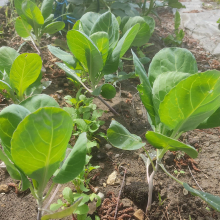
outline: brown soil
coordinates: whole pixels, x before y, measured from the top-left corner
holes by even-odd
[[[125,207],[126,207],[125,201],[129,203],[128,207],[132,206],[135,210],[139,208],[144,210],[146,206],[148,188],[146,182],[146,172],[144,164],[139,155],[143,150],[141,149],[134,152],[128,151],[124,151],[114,148],[107,150],[104,147],[107,141],[101,140],[100,149],[95,149],[93,152],[92,164],[101,166],[98,170],[95,170],[92,174],[100,173],[95,180],[91,180],[91,185],[99,187],[99,191],[105,194],[113,192],[117,198],[120,190],[121,184],[115,186],[105,185],[108,177],[115,169],[118,173],[118,177],[122,184],[124,170],[121,166],[127,169],[125,184],[121,197]],[[220,196],[220,172],[219,153],[220,131],[218,127],[214,129],[200,130],[196,130],[184,134],[181,138],[182,141],[196,147],[199,151],[199,157],[192,162],[189,158],[169,152],[164,156],[164,163],[167,170],[174,175],[174,170],[182,170],[186,174],[179,174],[178,177],[181,181],[186,182],[194,188],[199,189],[198,185],[205,191]],[[161,219],[192,219],[203,220],[220,219],[220,214],[210,209],[206,209],[207,204],[198,198],[189,194],[183,193],[183,188],[163,173],[160,169],[155,177],[153,201],[152,210],[145,219]],[[146,116],[146,112],[139,98],[136,87],[139,83],[138,78],[120,82],[117,95],[110,101],[106,101],[120,114],[120,118],[114,115],[97,99],[94,100],[98,107],[107,111],[101,118],[106,122],[101,129],[105,133],[113,118],[124,125],[130,132],[140,136],[145,141],[144,135],[150,128]],[[37,211],[36,202],[28,190],[17,195],[13,187],[10,187],[9,193],[0,193],[0,220],[32,220],[36,219]],[[67,80],[64,73],[58,69],[54,63],[58,60],[52,56],[45,46],[54,42],[56,38],[62,38],[58,35],[55,37],[43,40],[41,49],[43,62],[46,72],[44,76],[47,80],[52,80],[52,84],[45,92],[55,98],[62,107],[66,105],[62,98],[68,94],[74,96],[73,87]],[[161,49],[164,47],[162,38],[173,32],[173,14],[168,10],[160,10],[159,14],[161,18],[161,23],[157,20],[157,24],[155,32],[150,41],[155,44],[144,49],[144,53],[151,58]],[[185,36],[183,46],[191,51],[196,57],[200,71],[204,71],[208,69],[219,68],[219,61],[206,52],[199,46],[199,42],[193,39],[189,36]],[[0,46],[10,46],[18,49],[22,41],[20,37],[16,36],[12,25],[4,26],[4,31],[3,38],[0,39]],[[6,172],[0,169],[0,185],[14,182]],[[31,52],[36,53],[34,47],[27,42],[22,48],[20,52]],[[133,70],[132,62],[125,62],[125,70],[128,72]],[[62,197],[62,193],[63,185],[53,202]],[[0,16],[1,22],[5,22],[4,13],[0,10]],[[159,205],[158,193],[160,194],[163,204]],[[2,99],[1,104],[9,105],[6,101]],[[146,149],[153,148],[146,142]],[[73,188],[73,184],[68,184],[69,187]],[[132,55],[127,52],[127,56]],[[69,217],[65,219],[73,219]]]

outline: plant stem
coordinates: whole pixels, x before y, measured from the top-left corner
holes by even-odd
[[[107,105],[109,104],[104,101],[106,100],[104,100],[99,96],[94,96],[96,97],[106,105],[112,113],[118,116],[120,116],[119,113],[118,113],[109,105]]]
[[[42,197],[38,199],[38,211],[37,220],[41,220],[42,215],[42,211],[43,201],[42,196],[39,197]]]
[[[50,194],[52,190],[55,185],[55,183],[52,183],[51,186],[46,195],[43,199],[44,202],[48,197]]]
[[[148,157],[150,161],[154,171],[156,171],[156,169],[150,156],[147,150],[143,147],[144,150]]]

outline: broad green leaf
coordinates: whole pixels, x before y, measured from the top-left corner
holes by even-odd
[[[135,38],[132,43],[132,46],[141,46],[148,42],[150,38],[151,34],[150,28],[148,24],[148,23],[145,22],[144,18],[140,17],[141,16],[137,16],[135,17],[131,17],[126,24],[123,29],[123,33],[124,33],[130,28],[136,24],[140,24],[140,27],[138,32]]]
[[[5,82],[1,80],[0,81],[0,93],[7,99],[13,98],[12,99],[14,102],[17,101],[15,97],[14,92],[10,86],[10,85]]]
[[[56,219],[60,219],[71,215],[77,208],[82,199],[83,198],[79,198],[73,205],[67,208],[66,209],[59,212],[57,212],[53,214],[44,215],[41,219],[42,220]]]
[[[164,72],[180,72],[193,74],[198,72],[198,70],[196,60],[192,53],[186,49],[182,48],[164,48],[157,53],[152,60],[152,61],[149,67],[149,73],[148,71],[149,80],[152,86],[157,76]]]
[[[51,23],[46,26],[43,30],[43,33],[47,33],[51,35],[56,33],[57,32],[61,30],[65,27],[65,23],[61,21],[57,21],[52,23]]]
[[[114,72],[118,69],[120,57],[121,58],[129,48],[131,45],[135,37],[138,32],[140,24],[136,24],[126,32],[122,38],[121,38],[111,54],[110,53],[107,59],[106,64],[103,70],[104,74],[110,74]]]
[[[8,150],[10,153],[11,149],[11,140],[12,136],[18,125],[30,112],[25,108],[22,106],[21,106],[13,104],[3,109],[0,113],[0,138],[2,141],[4,145]]]
[[[97,32],[105,32],[108,34],[109,42],[109,49],[113,49],[116,45],[119,39],[119,26],[117,20],[114,15],[109,11],[99,16],[99,17],[94,24],[91,30],[90,35],[91,35]]]
[[[108,140],[114,147],[125,150],[136,150],[146,145],[143,143],[140,137],[130,133],[124,126],[117,122],[118,121],[113,120],[110,125],[109,129],[107,131],[107,136]]]
[[[15,29],[17,33],[20,37],[26,38],[30,36],[31,34],[32,26],[25,21],[25,20],[20,17],[19,16],[16,20],[15,25]]]
[[[36,4],[29,0],[24,0],[22,3],[22,10],[23,14],[25,17],[28,23],[33,27],[34,31],[37,31],[38,28],[44,24],[44,19],[42,14],[40,10],[37,6]]]
[[[82,193],[75,193],[73,194],[74,200],[77,200],[78,198],[82,198],[81,203],[78,205],[80,206],[88,202],[90,199],[89,195]]]
[[[22,98],[25,90],[33,83],[35,82],[40,74],[42,65],[41,57],[37,54],[33,54],[23,53],[16,58],[11,68],[10,75],[10,81],[12,85],[12,87],[16,89],[18,93],[19,98]]]
[[[55,211],[59,209],[59,208],[63,206],[63,203],[54,203],[50,205],[50,209],[51,211]]]
[[[76,61],[72,54],[68,53],[67,52],[60,49],[51,45],[48,45],[48,48],[49,50],[52,54],[60,59],[66,63],[74,67],[76,66]]]
[[[51,14],[47,19],[46,18],[42,27],[42,29],[48,25],[49,24],[53,22],[54,18],[54,14]]]
[[[14,61],[19,55],[19,54],[15,49],[8,47],[3,46],[3,47],[0,48],[0,71],[3,72],[4,72],[4,69],[8,75],[9,75],[11,67]]]
[[[37,189],[41,192],[43,191],[47,183],[53,174],[58,168],[61,161],[64,159],[66,148],[72,132],[72,121],[69,115],[63,110],[59,108],[53,107],[44,107],[28,115],[17,127],[17,128],[13,134],[11,142],[11,152],[14,163],[29,177],[36,180],[39,185]]]
[[[79,117],[76,109],[75,109],[71,107],[64,107],[63,110],[64,110],[71,116],[72,120],[73,120]]]
[[[167,3],[168,1],[168,6],[172,8],[178,8],[176,9],[184,8],[186,7],[182,4],[180,4],[182,3],[177,0],[168,0]]]
[[[79,82],[80,83],[82,83],[81,79],[76,73],[74,70],[69,68],[66,64],[62,63],[55,62],[57,63],[55,64],[65,71],[68,77]]]
[[[190,192],[191,192],[191,194],[195,196],[199,196],[200,198],[206,202],[215,210],[219,212],[220,212],[220,197],[213,195],[209,193],[203,192],[195,189],[191,187],[186,183],[183,183],[184,188]]]
[[[23,13],[22,8],[22,4],[23,0],[17,0],[15,1],[14,2],[14,3],[16,10],[19,16],[20,14],[20,17]]]
[[[58,174],[53,178],[53,182],[58,183],[66,183],[72,180],[78,176],[84,168],[85,164],[87,148],[87,140],[86,133],[81,133],[83,134],[80,134],[72,150],[65,161],[60,170]]]
[[[153,34],[155,26],[155,21],[152,17],[146,16],[143,17],[145,21],[149,26],[150,27],[150,31],[151,35]]]
[[[89,127],[87,123],[85,122],[86,121],[80,118],[79,119],[75,119],[72,121],[76,124],[77,124],[78,129],[82,132],[87,132]]]
[[[146,72],[143,66],[138,58],[134,52],[132,51],[133,56],[133,60],[135,68],[135,73],[139,76],[141,83],[137,88],[139,92],[140,96],[141,99],[151,119],[153,125],[156,126],[155,116],[155,112],[153,104],[152,95],[152,89],[150,85],[149,80],[147,76]]]
[[[40,108],[45,107],[55,107],[59,108],[59,104],[50,96],[45,94],[39,94],[30,97],[26,99],[19,104],[20,105],[24,107],[30,111],[30,112],[34,112]]]
[[[102,55],[103,65],[104,66],[108,55],[109,47],[109,43],[108,34],[105,32],[99,32],[92,34],[90,37],[90,38],[96,46]]]
[[[69,202],[71,205],[74,201],[74,198],[72,190],[68,187],[65,187],[62,193],[63,194],[63,198]],[[73,169],[74,171],[74,168]]]
[[[197,128],[200,129],[204,129],[218,127],[220,126],[220,108],[218,108],[212,115],[200,124]]]
[[[209,117],[219,108],[220,104],[220,72],[215,70],[194,74],[177,84],[165,97],[159,108],[159,113],[162,124],[163,122],[169,129],[175,129],[176,132],[186,131],[195,129],[199,124]]]
[[[53,8],[53,4],[54,0],[43,0],[41,7],[41,12],[45,20],[46,19],[50,16],[50,15],[52,12]]]
[[[179,150],[184,152],[190,156],[190,157],[195,158],[198,156],[198,153],[195,148],[189,145],[187,145],[169,137],[163,135],[159,133],[157,133],[153,131],[148,131],[146,134],[146,138],[149,143],[156,148],[160,149],[164,149],[172,151],[177,151]]]
[[[67,42],[69,47],[71,51],[74,55],[80,62],[86,71],[88,71],[92,85],[95,86],[96,84],[96,80],[98,72],[102,71],[103,65],[102,54],[100,53],[98,49],[93,43],[90,38],[80,31],[72,30],[67,33]]]
[[[7,157],[2,151],[0,148],[0,160],[4,162],[6,166],[6,168],[8,172],[12,178],[17,180],[21,180],[21,178],[20,174],[14,165]]]
[[[93,95],[98,96],[101,94],[104,98],[109,99],[110,99],[114,98],[116,94],[116,90],[114,86],[110,84],[104,84],[100,86],[95,89],[92,93]]]
[[[159,75],[154,82],[152,90],[153,100],[154,107],[157,112],[158,112],[160,104],[164,99],[164,97],[168,94],[170,90],[174,87],[181,81],[186,78],[190,76],[192,74],[187,73],[175,72],[166,72]]]
[[[83,214],[87,214],[89,212],[89,208],[87,204],[82,204],[84,205],[78,206],[78,207],[74,212],[74,214],[83,215]]]
[[[82,19],[80,19],[83,31],[87,36],[90,36],[91,30],[93,26],[96,22],[97,20],[100,16],[100,14],[93,12],[89,12],[85,14],[80,18]]]

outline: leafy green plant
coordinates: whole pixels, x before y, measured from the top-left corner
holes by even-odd
[[[80,193],[73,193],[71,189],[69,187],[65,187],[62,193],[64,198],[67,201],[65,202],[64,202],[60,199],[57,200],[57,203],[52,204],[51,203],[50,210],[55,211],[62,207],[67,207],[74,204],[74,202],[75,202],[81,197],[83,198],[79,205],[78,206],[74,211],[72,214],[74,217],[74,214],[77,215],[77,219],[82,220],[91,220],[91,217],[87,217],[89,210],[89,208],[87,204],[86,204],[87,202],[96,200],[96,207],[99,207],[101,203],[101,198],[94,193],[93,193],[89,195]],[[96,217],[98,217],[97,215]]]
[[[148,75],[147,75],[143,66],[134,53],[133,56],[135,68],[135,72],[139,75],[141,83],[137,88],[141,99],[148,113],[148,120],[151,125],[153,131],[146,132],[146,139],[151,145],[157,149],[154,154],[149,154],[146,150],[147,158],[142,154],[141,156],[145,163],[147,171],[147,180],[149,185],[148,202],[146,212],[150,210],[152,201],[153,183],[153,179],[159,167],[169,176],[180,184],[193,195],[198,196],[209,204],[215,210],[220,211],[220,197],[215,196],[192,188],[186,183],[182,182],[168,172],[162,162],[162,158],[167,151],[183,151],[191,157],[196,158],[198,154],[195,148],[189,145],[179,142],[178,139],[184,132],[199,128],[212,128],[220,125],[219,117],[220,105],[220,72],[215,70],[198,73],[196,61],[194,57],[188,50],[180,48],[165,48],[156,54],[150,65]],[[115,147],[126,150],[135,150],[145,146],[140,137],[130,133],[128,130],[116,121],[113,120],[107,132],[108,141]],[[151,165],[154,171],[150,174],[149,168]],[[153,158],[155,158],[156,163],[153,163]]]
[[[111,99],[116,95],[115,87],[107,83],[99,85],[103,76],[117,71],[121,58],[129,48],[140,32],[142,32],[141,25],[148,26],[146,22],[140,24],[138,23],[133,23],[127,26],[121,39],[119,39],[119,22],[111,12],[107,12],[101,15],[93,12],[88,12],[78,21],[77,21],[72,30],[67,33],[67,43],[70,50],[74,56],[57,48],[52,46],[48,46],[49,51],[66,63],[56,63],[59,67],[65,71],[69,78],[70,78],[81,83],[84,88],[93,95],[99,97],[100,93],[104,98]],[[85,78],[89,88],[81,80]],[[148,30],[150,33],[150,28],[145,30],[144,35]]]
[[[175,35],[169,35],[164,39],[164,43],[169,46],[180,46],[182,43],[182,39],[183,39],[185,34],[183,30],[179,30],[179,28],[181,21],[180,15],[178,11],[176,11],[174,20],[175,24]]]
[[[84,167],[86,160],[87,142],[86,133],[82,133],[79,137],[74,147],[64,161],[68,143],[72,133],[72,125],[71,118],[68,113],[61,109],[56,101],[48,95],[39,95],[28,98],[19,104],[21,105],[11,105],[2,110],[0,114],[0,137],[3,150],[0,149],[0,158],[6,165],[8,171],[12,178],[23,181],[21,191],[30,188],[32,194],[37,201],[38,207],[38,220],[45,220],[53,218],[61,218],[70,215],[75,211],[82,199],[77,200],[72,206],[60,212],[46,215],[41,218],[42,213],[43,203],[50,194],[52,189],[56,183],[62,184],[68,182],[77,177]],[[52,176],[53,183],[44,197],[45,187]]]
[[[104,121],[99,120],[99,117],[101,117],[104,111],[100,109],[95,109],[97,108],[96,104],[93,103],[93,97],[89,98],[85,96],[87,95],[81,93],[81,92],[83,88],[80,88],[77,93],[75,98],[72,98],[72,97],[68,95],[64,97],[64,98],[69,105],[74,106],[72,107],[64,107],[63,109],[69,113],[70,114],[73,121],[73,125],[74,127],[73,131],[73,135],[78,136],[80,133],[85,132],[87,133],[87,136],[89,140],[94,140],[94,134],[100,127],[100,126],[104,124]]]
[[[54,19],[54,15],[52,14],[53,4],[54,0],[43,0],[42,4],[41,5],[41,9],[38,8],[37,4],[34,3],[34,1],[28,0],[16,0],[15,3],[15,7],[19,16],[21,16],[16,19],[15,25],[15,29],[19,36],[24,37],[22,38],[27,38],[29,37],[38,47],[41,40],[41,38],[45,33],[49,34],[53,34],[61,30],[65,27],[65,23],[61,21],[55,21]]]
[[[1,47],[0,50],[0,93],[7,99],[12,99],[13,103],[17,103],[23,100],[27,97],[32,95],[41,93],[43,89],[47,88],[51,83],[51,81],[45,81],[41,83],[42,75],[41,71],[42,65],[42,61],[39,55],[30,53],[26,53],[20,54],[12,48],[8,47]]]

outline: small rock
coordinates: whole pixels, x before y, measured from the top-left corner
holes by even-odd
[[[144,220],[145,213],[140,209],[138,209],[134,214],[135,219],[140,220]]]
[[[116,153],[115,158],[117,158],[121,155],[119,154],[117,154]]]
[[[62,94],[63,92],[63,90],[60,90],[56,91],[57,93]]]
[[[7,170],[6,167],[6,166],[4,162],[0,163],[0,168],[5,171]]]
[[[137,110],[137,114],[140,116],[143,115],[143,114],[142,110]]]
[[[188,189],[187,191],[184,187],[183,192],[183,194],[186,195],[188,195]]]
[[[64,83],[64,87],[68,87],[70,85],[68,83]]]
[[[108,185],[115,185],[121,182],[119,180],[118,182],[117,175],[117,171],[113,171],[108,177],[107,182]]]
[[[105,147],[105,149],[110,150],[112,147],[112,145],[108,144],[106,144]]]
[[[123,200],[122,198],[123,207],[127,207],[127,208],[132,206],[133,204],[133,203],[130,199],[126,198],[124,198]]]
[[[7,186],[9,185],[4,184],[0,185],[0,193],[5,193],[9,192],[9,187]]]
[[[136,110],[140,110],[140,108],[138,107],[136,107]]]
[[[104,199],[104,194],[100,192],[97,194],[103,202]]]
[[[94,189],[94,193],[98,193],[99,189],[98,187],[94,187],[93,191]]]
[[[103,187],[106,187],[106,183],[103,183]]]

